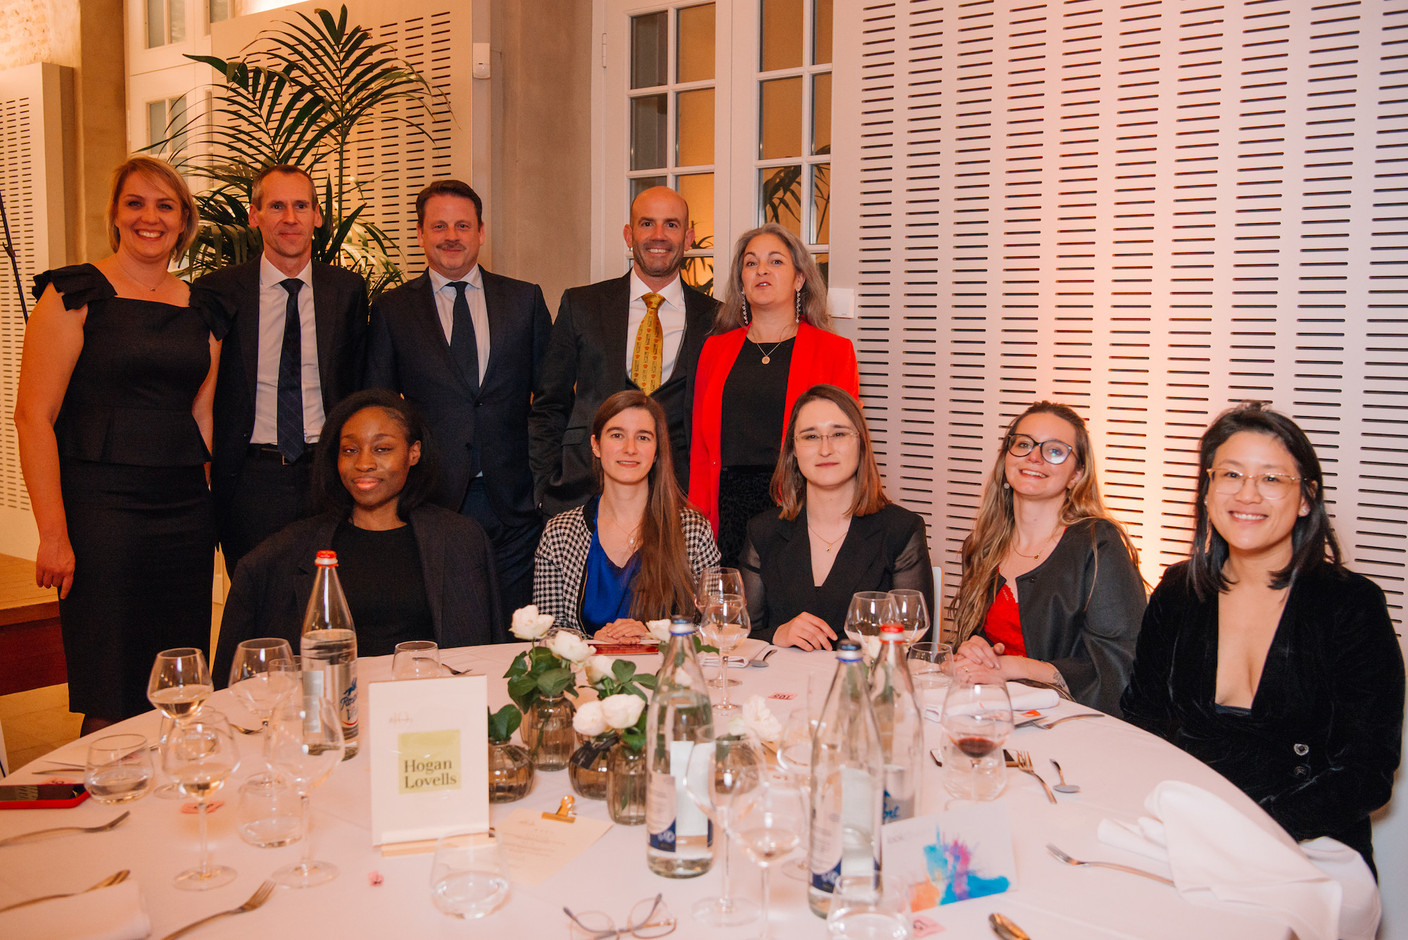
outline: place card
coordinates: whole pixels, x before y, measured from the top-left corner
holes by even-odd
[[[577,815],[568,823],[549,818],[551,814],[519,809],[495,825],[495,834],[505,853],[513,883],[534,886],[541,884],[580,855],[612,827],[610,821]]]
[[[363,727],[369,738],[369,766],[371,774],[371,819],[373,844],[383,847],[383,854],[395,854],[390,848],[401,843],[405,850],[433,850],[435,840],[450,830],[488,831],[490,824],[488,796],[487,678],[483,676],[455,676],[369,683]]]
[[[1015,864],[1010,822],[1005,804],[997,801],[959,806],[947,811],[886,824],[882,829],[884,866],[887,878],[896,877],[909,914],[913,915],[959,901],[1007,892],[1015,882]]]

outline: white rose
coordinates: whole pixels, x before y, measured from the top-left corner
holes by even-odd
[[[671,622],[669,619],[647,620],[646,627],[650,634],[657,642],[664,643],[669,640],[671,627]]]
[[[741,714],[735,714],[729,721],[727,727],[727,733],[729,736],[738,737],[744,736],[748,731],[747,724],[744,718]]]
[[[881,641],[879,637],[867,635],[862,637],[864,645],[864,652],[868,661],[873,662],[878,659],[881,651]]]
[[[681,667],[676,669],[674,676],[674,680],[677,686],[681,688],[692,688],[692,681],[687,670]]]
[[[615,661],[612,657],[601,655],[592,655],[586,660],[585,669],[588,682],[594,684],[606,677],[614,677],[613,668]]]
[[[577,709],[573,722],[574,729],[580,734],[587,737],[593,737],[606,731],[608,726],[602,702],[594,700],[582,703]]]
[[[761,696],[755,695],[747,700],[742,709],[742,716],[747,727],[759,740],[768,743],[775,743],[781,739],[782,727],[779,721],[770,710]]]
[[[511,627],[511,633],[518,639],[532,641],[542,636],[552,627],[553,619],[550,615],[540,614],[536,605],[528,605],[515,611],[512,616]]]
[[[580,635],[570,630],[560,630],[548,639],[547,646],[552,653],[567,662],[575,664],[584,662],[593,655],[591,648]]]
[[[622,693],[609,696],[599,702],[607,724],[614,729],[622,730],[635,726],[646,704],[644,700],[634,694]]]

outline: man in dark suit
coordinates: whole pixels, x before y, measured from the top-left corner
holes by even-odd
[[[312,178],[294,166],[267,167],[253,181],[249,221],[260,231],[264,248],[259,259],[205,275],[192,285],[192,302],[230,325],[222,347],[215,396],[211,483],[220,540],[228,573],[232,574],[240,559],[263,539],[315,510],[310,498],[312,444],[317,441],[325,415],[346,395],[360,388],[367,319],[367,298],[364,280],[353,272],[311,261],[312,237],[323,219]]]
[[[429,269],[415,280],[382,295],[372,310],[366,376],[367,384],[397,390],[423,413],[440,456],[440,482],[433,501],[478,520],[493,545],[504,604],[510,611],[531,603],[534,554],[543,523],[533,496],[528,460],[528,414],[532,392],[552,324],[539,286],[487,272],[477,262],[485,237],[481,199],[470,186],[458,180],[441,180],[428,185],[417,197],[417,232]]]
[[[676,477],[683,490],[687,490],[694,373],[703,343],[711,328],[717,305],[712,298],[683,284],[679,274],[685,251],[694,241],[686,201],[671,189],[656,186],[635,197],[623,236],[633,255],[633,266],[623,277],[565,291],[535,391],[529,426],[534,492],[544,513],[549,516],[584,503],[596,489],[589,438],[591,421],[600,404],[613,394],[626,388],[641,388],[659,401],[667,415]]]

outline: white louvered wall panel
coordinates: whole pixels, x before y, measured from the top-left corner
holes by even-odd
[[[837,180],[854,179],[853,191],[837,189],[832,261],[835,284],[857,287],[859,318],[851,327],[890,491],[929,518],[931,543],[950,593],[957,582],[957,549],[968,531],[1002,427],[1030,402],[1044,397],[1073,404],[1092,424],[1107,501],[1136,537],[1149,581],[1188,552],[1197,438],[1214,415],[1243,397],[1269,400],[1308,430],[1324,463],[1337,530],[1351,565],[1384,587],[1400,631],[1403,623],[1408,471],[1408,4],[1381,0],[1204,2],[1157,0],[1002,2],[920,1],[837,5],[837,126]]]

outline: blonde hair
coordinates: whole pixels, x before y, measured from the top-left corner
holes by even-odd
[[[135,173],[140,173],[154,183],[169,189],[181,204],[183,213],[183,229],[182,234],[170,257],[172,261],[182,256],[194,242],[199,225],[199,212],[195,200],[183,178],[169,163],[160,159],[142,155],[129,158],[114,170],[106,218],[109,245],[114,252],[118,250],[120,238],[115,224],[119,195],[129,176]]]

